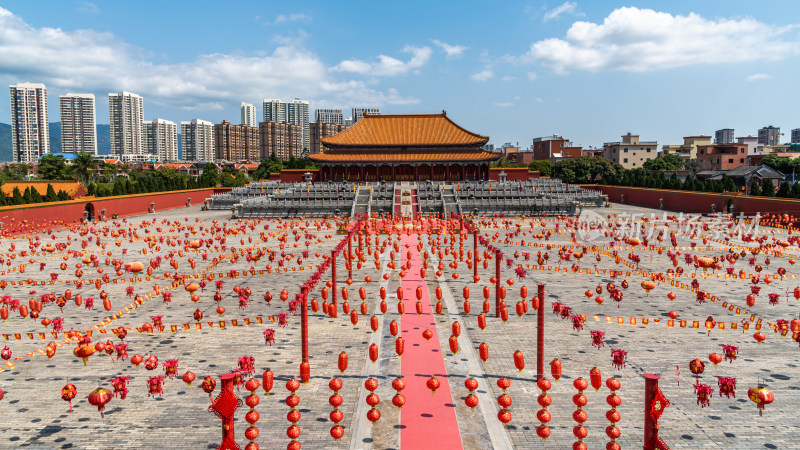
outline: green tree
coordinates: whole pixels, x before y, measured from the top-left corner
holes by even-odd
[[[58,200],[57,194],[56,193],[52,185],[48,183],[48,184],[44,201],[47,202],[53,202]]]
[[[206,163],[203,168],[203,172],[200,176],[199,180],[199,184],[203,187],[213,187],[220,183],[219,172],[217,166],[213,163]]]
[[[70,198],[68,194],[63,190],[59,190],[57,196],[59,201],[65,201],[70,200]]]
[[[271,173],[279,173],[284,167],[281,161],[276,158],[271,157],[261,161],[258,167],[253,174],[253,179],[258,180],[264,180],[269,179]]]
[[[23,194],[23,198],[24,204],[29,204],[33,203],[33,201],[31,195],[30,187],[26,187],[24,192]]]
[[[673,154],[672,153],[646,161],[643,165],[643,169],[650,171],[674,171],[683,169],[684,163],[684,159],[681,157]]]
[[[732,192],[736,192],[739,190],[738,189],[733,179],[724,174],[723,173],[722,180],[722,187],[724,191]]]
[[[778,190],[776,195],[779,197],[787,198],[791,197],[791,188],[788,182],[782,182],[779,189]]]
[[[791,192],[791,197],[796,198],[800,198],[800,183],[795,183],[792,185]]]
[[[45,180],[72,180],[71,169],[66,163],[62,155],[46,154],[41,159],[38,168],[38,178]]]
[[[551,176],[553,169],[553,165],[550,161],[546,160],[533,160],[528,166],[529,171],[539,171],[540,176],[547,177]]]
[[[74,169],[78,177],[83,183],[87,183],[94,172],[95,165],[95,161],[91,154],[85,152],[81,152],[77,154],[73,164]]]
[[[762,195],[764,196],[768,196],[770,197],[775,195],[775,187],[773,182],[772,179],[766,178],[768,179],[763,180],[762,183]]]
[[[31,186],[30,188],[30,192],[31,202],[34,203],[42,203],[43,201],[42,195],[39,193],[35,186]]]
[[[18,187],[14,187],[13,191],[12,192],[12,197],[11,204],[14,205],[21,205],[25,203],[24,200],[23,196],[21,192]]]
[[[567,159],[560,161],[553,166],[552,176],[559,178],[568,183],[583,183],[592,182],[609,177],[613,179],[622,174],[624,170],[621,165],[612,162],[604,158],[598,157],[582,157]]]
[[[754,180],[751,185],[749,194],[755,196],[760,196],[761,194],[761,188],[758,183]]]
[[[120,178],[118,178],[113,184],[113,186],[112,195],[117,196],[126,194],[125,193],[125,186],[124,179]]]

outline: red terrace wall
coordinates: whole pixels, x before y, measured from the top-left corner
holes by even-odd
[[[316,182],[320,180],[319,175],[319,169],[285,169],[280,172],[279,176],[279,180],[283,183],[298,182],[304,182],[304,174],[309,172],[313,175],[312,182]]]
[[[612,202],[620,202],[622,193],[624,196],[624,203],[639,206],[649,207],[658,209],[660,205],[660,199],[664,198],[664,206],[666,210],[680,211],[690,213],[711,213],[711,204],[716,204],[716,212],[726,211],[727,200],[732,200],[735,214],[742,213],[749,215],[753,215],[757,213],[785,213],[797,215],[800,211],[800,199],[771,198],[765,197],[723,193],[711,193],[615,186],[597,185],[585,185],[581,187],[600,191],[607,195]]]
[[[87,204],[93,204],[96,218],[102,209],[106,208],[106,218],[111,219],[115,213],[120,217],[147,213],[151,202],[155,204],[156,211],[185,207],[187,201],[190,197],[193,205],[201,205],[206,198],[215,193],[228,191],[228,188],[190,190],[96,198],[92,197],[84,197],[74,200],[41,204],[0,207],[0,220],[3,224],[4,231],[9,231],[26,221],[28,225],[56,221],[63,221],[67,224],[78,223],[83,217],[83,212]]]
[[[505,171],[508,181],[525,181],[531,179],[538,179],[540,176],[538,171],[529,171],[529,169],[525,167],[513,168],[490,168],[489,173],[489,180],[495,181],[499,181],[499,175],[501,171]]]

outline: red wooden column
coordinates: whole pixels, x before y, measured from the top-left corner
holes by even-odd
[[[500,278],[501,270],[501,254],[499,250],[495,252],[496,268],[495,278],[496,296],[496,303],[495,307],[496,313],[496,317],[500,317],[500,307],[501,301],[500,296],[501,282]]]
[[[652,373],[644,373],[645,382],[644,405],[644,449],[658,448],[655,446],[658,432],[656,421],[655,421],[650,413],[651,407],[658,391],[659,382],[660,376]]]
[[[302,293],[302,299],[301,320],[302,324],[301,328],[302,348],[302,361],[307,363],[309,358],[308,345],[308,300],[307,298],[308,294],[306,288],[303,288]]]
[[[537,295],[539,299],[539,303],[537,313],[537,380],[544,378],[544,335],[545,317],[544,313],[545,307],[545,285],[540,283],[538,287]]]

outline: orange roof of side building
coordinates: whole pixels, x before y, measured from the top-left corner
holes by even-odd
[[[35,187],[38,193],[42,196],[46,195],[48,184],[52,185],[55,192],[64,191],[69,195],[70,199],[81,197],[86,195],[88,191],[86,187],[80,182],[76,180],[68,181],[56,181],[39,180],[35,181],[7,181],[2,184],[2,192],[7,197],[13,196],[14,187],[19,188],[20,193],[24,193],[25,189],[29,187]]]
[[[469,131],[456,124],[444,112],[440,114],[393,115],[365,115],[355,124],[338,134],[322,139],[323,145],[332,148],[420,147],[479,147],[485,145],[490,138]]]

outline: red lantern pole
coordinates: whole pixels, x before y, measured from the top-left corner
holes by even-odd
[[[352,247],[353,234],[351,231],[348,235],[348,251],[347,258],[348,278],[352,280],[352,264],[353,260]]]
[[[496,317],[500,318],[501,301],[500,296],[501,280],[500,282],[501,266],[501,255],[500,251],[495,252],[496,268],[495,274],[496,302],[495,309],[496,313]]]
[[[478,233],[476,230],[473,234],[473,259],[474,257],[473,264],[473,277],[477,277],[478,275]],[[475,280],[475,278],[472,279]]]
[[[222,382],[222,386],[220,394],[209,408],[209,412],[214,412],[222,421],[222,441],[218,449],[224,450],[241,448],[236,443],[234,435],[234,416],[235,410],[243,403],[233,391],[233,384],[236,377],[235,373],[227,373],[220,376]]]
[[[336,284],[337,276],[337,253],[334,249],[331,254],[332,262],[331,269],[332,267],[332,290],[331,294],[332,298],[332,304],[335,312],[333,317],[336,317],[337,303],[337,288]]]
[[[645,381],[644,406],[644,448],[649,449],[656,448],[657,424],[650,413],[653,402],[659,389],[659,382],[660,376],[652,373],[643,374]]]
[[[308,304],[307,291],[304,287],[302,291],[301,328],[302,350],[302,362],[307,363],[309,358],[308,349]]]
[[[544,378],[544,372],[545,368],[544,363],[544,332],[545,318],[544,314],[545,284],[538,284],[538,289],[537,293],[539,300],[537,320],[537,380],[540,380]]]

